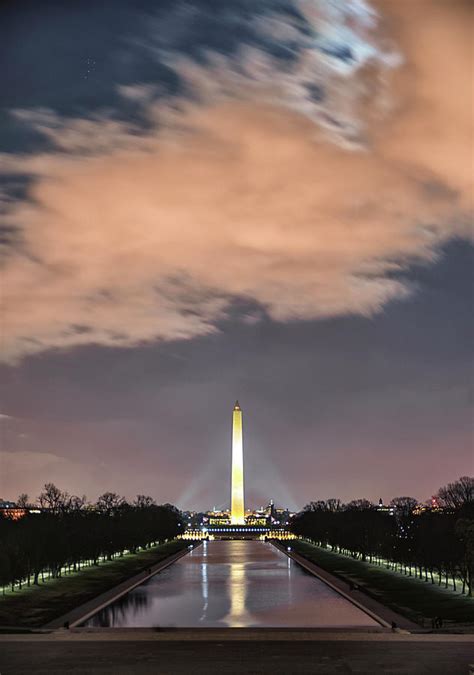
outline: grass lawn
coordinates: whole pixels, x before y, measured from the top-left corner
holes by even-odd
[[[334,575],[357,584],[372,597],[406,617],[427,627],[431,627],[431,618],[437,616],[442,617],[443,621],[455,622],[459,624],[474,623],[474,599],[459,595],[427,582],[390,571],[385,568],[356,560],[304,542],[295,540],[291,545],[293,550]]]
[[[88,567],[78,572],[56,579],[52,579],[43,584],[27,587],[20,591],[0,598],[0,626],[33,628],[39,627],[86,602],[189,545],[189,541],[176,540],[135,554],[128,554],[110,561],[101,563],[98,567]]]

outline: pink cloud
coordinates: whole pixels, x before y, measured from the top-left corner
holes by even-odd
[[[248,79],[224,78],[228,64],[217,62],[209,72],[177,63],[182,76],[206,92],[199,106],[185,105],[174,115],[140,89],[136,90],[150,120],[158,120],[152,130],[140,136],[126,125],[103,118],[66,121],[45,110],[18,113],[49,136],[59,150],[34,156],[3,158],[3,169],[34,174],[29,201],[9,204],[8,220],[22,231],[22,246],[11,252],[3,269],[4,358],[12,362],[30,353],[85,344],[133,346],[144,341],[186,339],[213,331],[234,297],[245,298],[262,305],[274,320],[314,319],[351,313],[368,315],[381,310],[390,299],[405,297],[411,289],[388,275],[413,259],[433,260],[438,245],[454,235],[467,235],[466,216],[471,206],[471,122],[466,97],[470,64],[467,2],[425,2],[422,17],[417,3],[378,3],[385,21],[377,29],[394,37],[405,64],[397,68],[370,58],[354,73],[326,73],[323,60],[318,64],[332,94],[333,118],[354,122],[345,136],[337,133],[337,125],[325,124],[326,109],[308,110],[298,90],[276,75],[271,87],[268,68],[251,51],[245,55]],[[295,72],[296,84],[309,74],[316,57],[310,53]]]

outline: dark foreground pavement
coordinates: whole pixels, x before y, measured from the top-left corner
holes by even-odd
[[[34,673],[38,675],[83,675],[91,673],[105,675],[181,675],[218,673],[223,675],[232,673],[285,675],[319,673],[326,675],[358,673],[365,675],[375,674],[468,675],[470,663],[474,663],[474,642],[446,639],[439,641],[430,639],[416,640],[392,640],[390,636],[380,635],[367,640],[361,635],[348,638],[341,634],[335,637],[320,635],[316,639],[290,640],[267,639],[217,640],[181,640],[177,635],[173,638],[109,640],[35,640],[10,639],[5,634],[0,641],[0,675],[21,675]]]

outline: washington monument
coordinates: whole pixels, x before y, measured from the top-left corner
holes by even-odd
[[[239,405],[238,401],[236,401],[233,411],[232,444],[232,475],[231,498],[231,525],[245,525],[244,497],[243,451],[242,411]]]

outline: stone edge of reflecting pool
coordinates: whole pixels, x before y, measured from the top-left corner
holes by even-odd
[[[53,630],[64,627],[71,628],[77,628],[81,627],[96,614],[123,597],[127,595],[136,588],[146,583],[149,579],[167,568],[189,553],[191,549],[199,546],[201,542],[196,542],[194,547],[190,546],[173,554],[150,567],[151,573],[146,572],[145,578],[142,572],[135,575],[68,612],[62,615],[42,626],[41,630]]]
[[[392,631],[392,625],[376,612],[369,608],[350,595],[335,583],[337,581],[336,577],[325,571],[325,576],[322,576],[316,565],[310,561],[306,559],[301,555],[291,551],[291,546],[286,550],[280,545],[272,542],[277,549],[284,553],[307,571],[347,600],[373,619],[381,628],[390,628]]]

